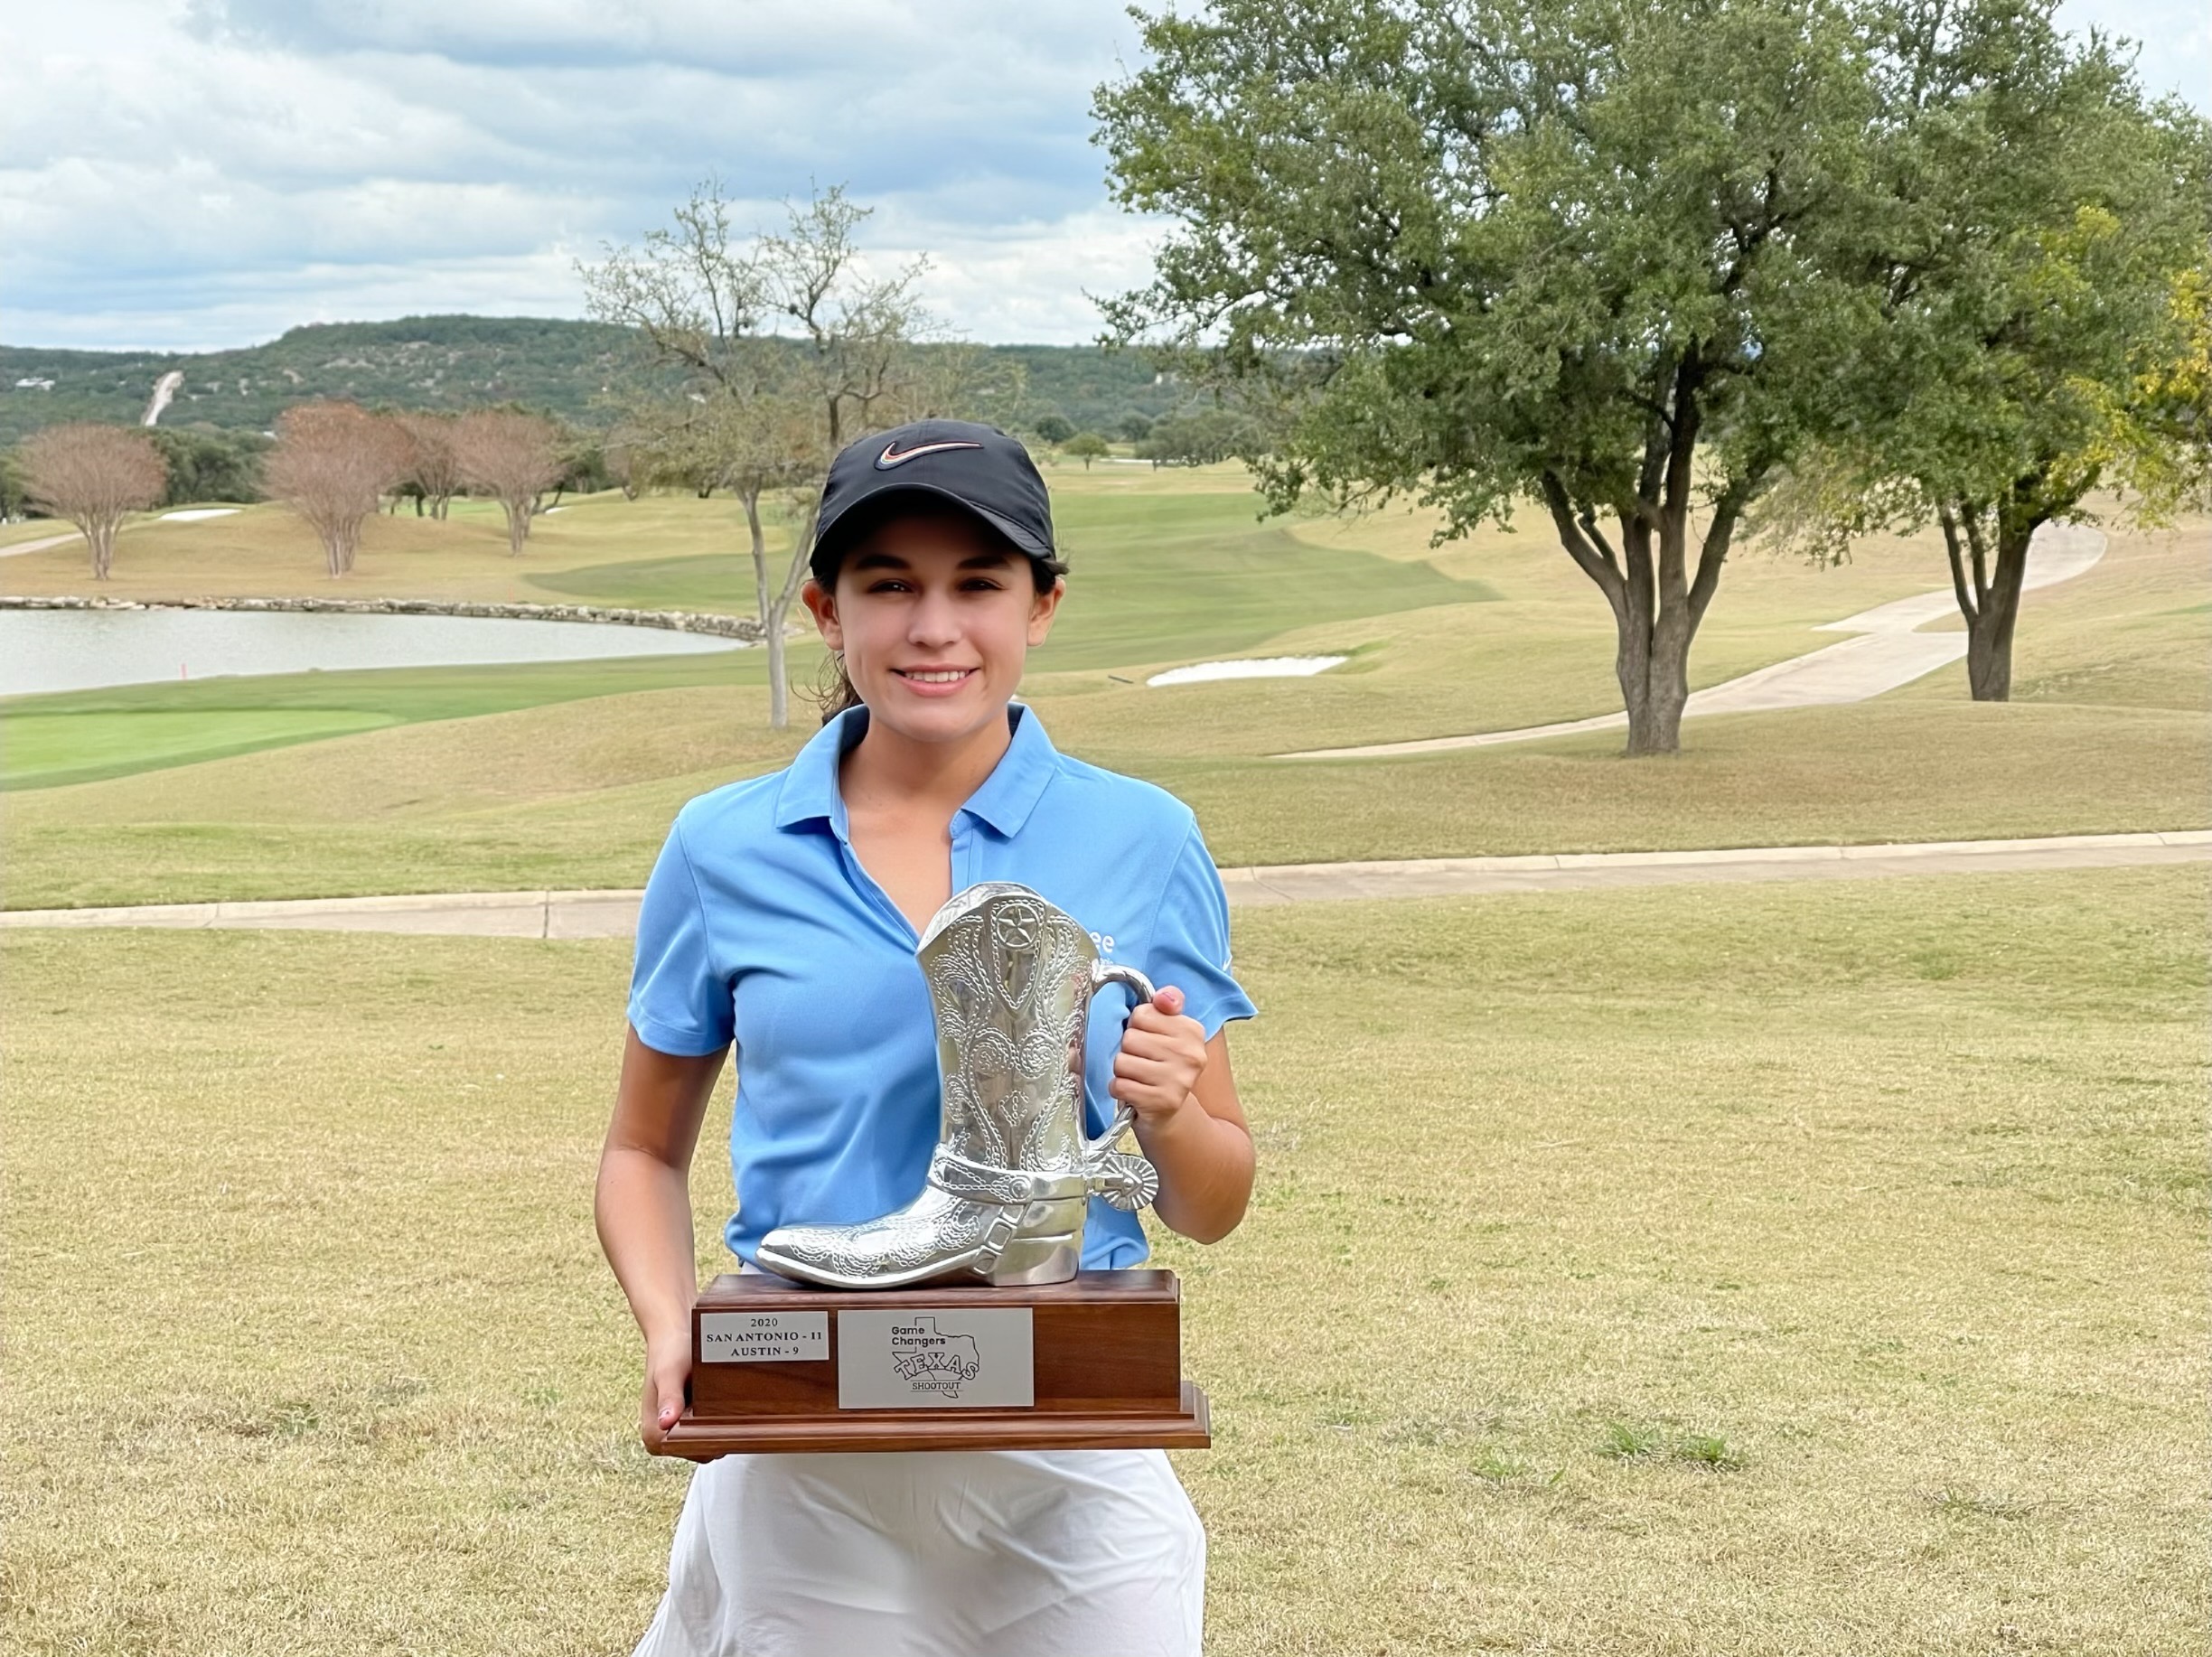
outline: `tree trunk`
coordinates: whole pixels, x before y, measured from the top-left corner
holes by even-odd
[[[527,502],[509,500],[501,501],[505,508],[511,557],[520,557],[529,529],[529,506]]]
[[[783,585],[764,620],[771,679],[771,728],[782,729],[788,724],[788,679],[785,665],[787,651],[784,632],[787,618],[809,573],[809,555],[813,536],[815,507],[810,505],[794,527],[794,541],[790,563]],[[757,537],[757,518],[754,519]]]
[[[1939,510],[1957,601],[1968,631],[1967,669],[1971,698],[1976,701],[2009,701],[2011,684],[2011,655],[2029,548],[2039,520],[2024,516],[2014,518],[1972,502],[1955,502]],[[1995,528],[1994,569],[1989,557],[1989,529]]]
[[[1621,541],[1617,552],[1599,526],[1597,504],[1575,501],[1560,475],[1547,472],[1542,479],[1542,493],[1564,549],[1608,600],[1617,622],[1617,673],[1629,727],[1625,754],[1635,757],[1676,754],[1688,694],[1688,657],[1699,627],[1714,594],[1743,509],[1757,492],[1760,474],[1753,471],[1731,480],[1716,500],[1692,571],[1688,548],[1698,415],[1693,357],[1676,375],[1673,419],[1657,426],[1649,441],[1636,497],[1612,505]]]
[[[1697,624],[1685,614],[1683,605],[1664,607],[1657,618],[1632,616],[1626,624],[1618,624],[1619,641],[1617,655],[1617,676],[1622,689],[1629,726],[1625,754],[1635,757],[1678,753],[1681,721],[1687,699],[1687,660]]]
[[[770,595],[764,527],[759,507],[761,490],[754,486],[736,491],[745,510],[749,532],[751,557],[755,579],[756,612],[763,623],[767,654],[771,729],[782,730],[789,725],[789,691],[783,622],[789,603],[779,604]]]

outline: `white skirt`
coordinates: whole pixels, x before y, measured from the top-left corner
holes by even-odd
[[[1158,1450],[730,1456],[696,1470],[674,1534],[668,1590],[635,1657],[1200,1657],[1204,1572],[1204,1531],[1164,1454]]]

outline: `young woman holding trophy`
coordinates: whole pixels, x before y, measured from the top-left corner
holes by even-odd
[[[915,948],[951,897],[981,883],[1014,883],[1075,918],[1104,966],[1160,988],[1127,1019],[1092,1018],[1083,1043],[1081,1129],[1101,1145],[1122,1111],[1158,1175],[1157,1212],[1177,1232],[1210,1242],[1242,1218],[1254,1166],[1223,1027],[1254,1009],[1231,974],[1225,895],[1189,810],[1162,791],[1058,754],[1032,709],[1013,702],[1029,649],[1045,641],[1065,589],[1044,482],[1021,445],[989,426],[932,419],[861,440],[835,458],[822,497],[805,599],[843,674],[837,707],[788,769],[704,794],[679,812],[643,900],[621,1080],[595,1202],[601,1239],[647,1342],[642,1434],[656,1448],[684,1411],[697,1279],[687,1173],[713,1087],[733,1050],[739,1072],[730,1149],[739,1205],[726,1239],[748,1268],[804,1259],[810,1231],[834,1231],[841,1258],[920,1281],[962,1272],[985,1282],[1021,1282],[1024,1265],[1073,1248],[1086,1270],[1135,1266],[1148,1250],[1136,1214],[1096,1199],[992,1208],[991,1180],[1041,1192],[1035,1172],[986,1166],[941,1140],[938,1034]],[[1204,1535],[1165,1456],[1156,1449],[726,1456],[697,1470],[677,1527],[666,1596],[638,1652],[643,1656],[1197,1657],[1203,1606]],[[1045,1237],[1037,1220],[979,1222],[1059,1210],[1076,1216]],[[925,1177],[939,1192],[924,1226],[911,1215]]]

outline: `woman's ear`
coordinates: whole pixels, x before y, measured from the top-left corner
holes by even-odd
[[[801,588],[801,597],[815,621],[820,633],[828,648],[834,651],[843,649],[842,629],[838,615],[834,594],[822,586],[819,581],[810,578]]]
[[[1046,641],[1057,610],[1066,590],[1064,578],[1055,577],[1052,587],[1047,591],[1038,593],[1034,602],[1027,631],[1027,643],[1032,648],[1041,645]]]

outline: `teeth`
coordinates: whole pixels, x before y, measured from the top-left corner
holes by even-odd
[[[904,675],[915,682],[929,683],[948,683],[958,682],[968,676],[968,670],[940,670],[936,671],[908,671]]]

